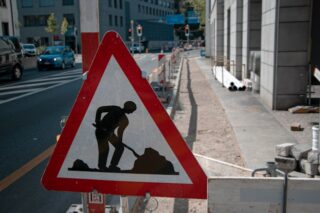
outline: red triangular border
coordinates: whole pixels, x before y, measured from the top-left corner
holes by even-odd
[[[135,196],[144,196],[147,192],[153,196],[190,198],[207,198],[207,178],[205,174],[167,113],[159,101],[146,80],[142,78],[140,69],[126,47],[119,35],[115,32],[107,32],[104,37],[99,47],[88,73],[87,79],[84,83],[77,98],[70,115],[48,165],[42,178],[42,182],[45,188],[49,190],[85,192],[90,192],[94,190],[104,194],[130,195]],[[61,178],[57,176],[82,121],[94,95],[106,67],[112,55],[113,55],[126,76],[162,134],[167,141],[170,147],[191,180],[193,184],[159,183],[150,183],[126,181],[112,181],[83,179]]]

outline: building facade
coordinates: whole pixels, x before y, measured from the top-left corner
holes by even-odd
[[[297,105],[306,104],[312,71],[311,67],[320,64],[320,45],[319,26],[320,15],[315,11],[320,11],[320,6],[319,1],[315,0],[210,0],[207,4],[207,29],[206,43],[208,44],[206,54],[211,57],[223,59],[228,70],[236,77],[240,80],[254,76],[259,80],[259,86],[258,90],[261,98],[271,109],[285,109]],[[251,60],[259,58],[259,63],[254,70]]]
[[[145,40],[159,41],[157,36],[156,38],[154,35],[155,30],[158,34],[163,34],[163,37],[167,38],[168,28],[167,26],[163,27],[165,18],[165,16],[174,14],[175,8],[174,0],[99,0],[99,7],[100,8],[99,15],[99,19],[100,37],[102,37],[106,31],[110,30],[114,30],[118,32],[124,40],[129,41],[129,30],[131,27],[131,20],[135,21],[134,22],[134,29],[136,28],[137,24],[145,24],[147,29],[151,23],[154,26],[153,31],[147,30],[143,30],[143,36]],[[136,32],[134,30],[135,38],[137,38]],[[173,36],[173,27],[171,32],[170,32]],[[165,29],[162,31],[161,29]]]
[[[7,36],[15,36],[19,37],[20,33],[19,28],[18,16],[17,7],[17,0],[0,0],[0,25],[1,23],[0,30],[0,35]]]
[[[80,27],[80,17],[79,2],[76,0],[61,0],[57,1],[53,0],[17,0],[18,11],[19,15],[19,21],[21,24],[20,31],[21,29],[21,42],[26,43],[34,43],[38,45],[43,45],[45,46],[54,44],[53,39],[56,42],[62,41],[64,40],[66,44],[70,46],[75,50],[76,48],[76,42],[79,48],[80,40],[79,35]],[[58,28],[56,33],[53,35],[45,31],[47,24],[47,20],[51,13],[54,13],[57,23],[60,26],[64,17],[68,22],[68,30],[65,35],[60,35],[60,27]]]
[[[75,0],[61,0],[57,1],[53,0],[18,0],[19,21],[21,24],[21,41],[29,43],[38,43],[38,45],[52,45],[54,37],[45,31],[45,27],[47,26],[47,19],[51,13],[54,13],[58,24],[61,24],[64,17],[68,18],[69,28],[65,38],[66,43],[74,49],[75,42],[77,42],[79,46],[81,40],[80,35],[80,14],[79,1]],[[113,30],[118,32],[124,40],[129,40],[129,36],[128,32],[131,20],[141,20],[148,21],[163,22],[165,16],[167,15],[174,14],[175,9],[174,0],[99,0],[99,25],[100,39],[108,30]],[[144,30],[144,36],[148,38],[148,32]],[[56,37],[64,37],[57,32]],[[138,22],[134,22],[136,27]]]

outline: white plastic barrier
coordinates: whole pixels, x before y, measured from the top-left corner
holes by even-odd
[[[210,178],[208,188],[208,212],[229,213],[229,212],[246,213],[257,213],[264,212],[269,213],[282,212],[283,185],[284,181],[283,178]],[[296,179],[290,178],[288,182],[287,201],[287,213],[311,213],[320,212],[320,179]]]

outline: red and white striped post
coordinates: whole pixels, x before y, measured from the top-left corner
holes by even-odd
[[[81,36],[82,56],[82,60],[83,72],[84,72],[88,71],[92,61],[95,55],[99,45],[99,1],[97,0],[81,0],[79,1],[80,5],[80,16]]]

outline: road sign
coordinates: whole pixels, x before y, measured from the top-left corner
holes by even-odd
[[[152,196],[192,198],[207,198],[207,177],[186,144],[147,81],[141,75],[141,71],[118,34],[114,32],[108,32],[103,38],[93,62],[64,128],[58,143],[42,178],[43,185],[50,190],[89,192],[95,190],[100,193],[111,194],[144,196],[147,192]]]

